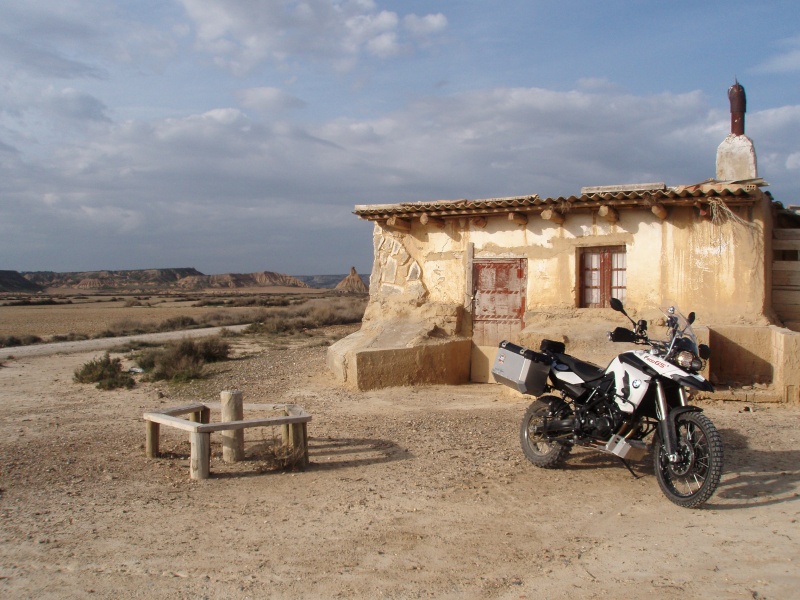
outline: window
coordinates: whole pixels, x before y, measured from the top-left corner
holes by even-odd
[[[596,308],[609,307],[610,298],[615,297],[624,302],[626,295],[626,255],[625,246],[608,246],[606,247],[592,247],[582,249],[580,253],[579,269],[580,285],[580,297],[579,306],[585,308]]]

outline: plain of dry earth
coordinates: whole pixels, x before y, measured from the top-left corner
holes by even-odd
[[[104,392],[72,382],[72,372],[98,352],[4,359],[0,379],[0,598],[669,598],[793,598],[800,584],[800,430],[800,407],[726,402],[702,404],[722,433],[726,456],[725,472],[719,490],[704,509],[680,509],[661,495],[648,459],[634,465],[637,480],[617,461],[605,455],[576,450],[563,470],[539,470],[525,461],[518,444],[518,425],[527,403],[492,384],[398,388],[363,393],[344,390],[332,382],[324,364],[326,349],[315,336],[278,345],[260,338],[233,338],[237,359],[216,365],[209,378],[181,387],[141,382],[131,391]],[[162,459],[145,458],[143,412],[197,401],[216,402],[224,389],[242,389],[246,403],[294,402],[314,415],[309,427],[311,465],[304,471],[268,471],[261,448],[280,432],[248,429],[247,450],[256,458],[231,465],[222,463],[219,439],[212,437],[212,479],[191,482],[188,473],[188,434],[162,427]],[[354,328],[331,328],[321,334],[336,337]],[[261,416],[263,410],[245,407],[245,418]]]

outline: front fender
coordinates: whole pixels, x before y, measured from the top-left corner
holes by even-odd
[[[669,454],[676,452],[677,446],[677,418],[682,414],[692,412],[702,412],[701,408],[694,406],[681,406],[671,409],[668,415],[659,425],[661,432],[662,439]]]

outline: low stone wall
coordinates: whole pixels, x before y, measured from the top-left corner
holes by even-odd
[[[712,382],[738,386],[762,385],[769,388],[771,399],[784,402],[800,402],[800,333],[774,325],[761,327],[755,326],[732,326],[711,328],[709,339],[712,352],[709,367]]]
[[[461,384],[469,382],[471,340],[465,337],[448,335],[431,323],[402,319],[397,319],[381,323],[366,325],[359,331],[333,344],[327,351],[327,365],[338,381],[349,387],[362,391],[395,386],[434,384]]]

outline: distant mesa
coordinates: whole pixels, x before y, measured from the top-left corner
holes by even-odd
[[[267,271],[241,274],[237,273],[206,275],[193,268],[166,268],[160,269],[88,271],[84,272],[63,272],[41,271],[34,272],[0,271],[0,292],[11,293],[36,293],[52,289],[124,292],[135,293],[160,290],[172,290],[183,291],[209,289],[227,289],[281,287],[304,289],[336,289],[340,291],[362,293],[368,293],[368,278],[357,274],[354,267],[348,276],[336,275],[295,276]]]
[[[369,291],[368,287],[363,280],[358,274],[355,267],[351,267],[350,273],[335,286],[335,290],[350,293],[368,293]]]
[[[5,292],[11,292],[34,293],[42,291],[42,287],[34,282],[30,281],[17,271],[0,270],[0,291]]]
[[[10,292],[35,293],[50,289],[107,290],[136,292],[149,290],[170,289],[182,290],[220,288],[276,287],[309,288],[308,284],[293,276],[266,271],[244,274],[206,275],[193,268],[170,268],[172,269],[112,270],[81,272],[67,272],[61,273],[48,271],[32,272],[0,271],[0,292]]]

